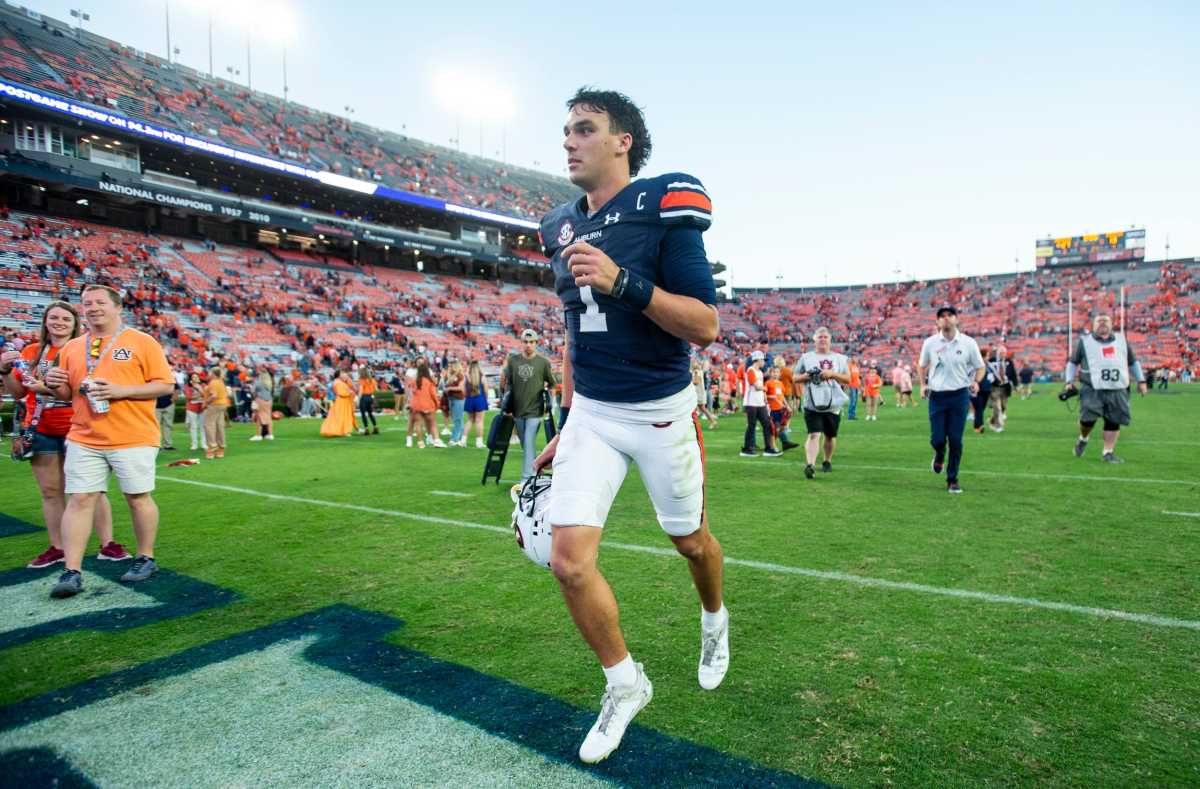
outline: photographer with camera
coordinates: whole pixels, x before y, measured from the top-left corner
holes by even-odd
[[[831,460],[834,453],[840,422],[840,409],[850,400],[841,387],[850,383],[850,372],[848,359],[845,355],[831,352],[831,334],[827,327],[820,327],[812,334],[816,350],[802,354],[798,366],[803,372],[796,378],[805,383],[802,400],[802,405],[808,436],[805,444],[806,462],[804,473],[807,480],[815,477],[814,465],[821,447],[821,437],[824,436],[822,472],[832,472]]]
[[[125,582],[145,581],[158,571],[153,552],[160,514],[151,495],[155,480],[155,464],[161,437],[154,411],[155,399],[174,390],[175,381],[160,344],[149,335],[123,325],[120,293],[108,286],[86,285],[82,294],[82,306],[90,332],[67,343],[58,356],[59,366],[47,372],[45,382],[54,399],[73,402],[72,427],[66,438],[65,491],[70,496],[62,520],[66,570],[50,593],[55,598],[72,597],[83,590],[81,566],[94,511],[107,488],[110,473],[115,474],[130,509],[138,549],[132,567],[120,579]]]
[[[963,448],[962,438],[971,396],[977,395],[986,372],[986,367],[976,341],[957,329],[957,309],[946,304],[936,311],[938,333],[924,340],[918,364],[922,399],[929,396],[930,442],[934,452],[930,470],[939,475],[944,468],[947,441],[949,445],[949,457],[946,466],[947,493],[960,494],[962,490],[958,483],[958,474]]]
[[[66,504],[63,468],[66,436],[71,426],[73,405],[68,401],[56,399],[51,391],[43,382],[48,371],[57,365],[62,347],[79,334],[79,319],[75,308],[63,301],[52,301],[44,311],[39,342],[29,344],[21,351],[7,350],[0,354],[0,372],[5,390],[17,400],[24,399],[26,404],[23,426],[14,442],[13,459],[29,459],[42,499],[42,508],[49,539],[49,547],[26,566],[33,569],[49,567],[64,560],[61,523]],[[107,496],[103,494],[97,503],[93,517],[93,526],[100,540],[99,560],[119,561],[132,558],[122,545],[113,541],[112,512]]]
[[[1074,447],[1074,455],[1081,458],[1086,449],[1090,434],[1097,420],[1104,420],[1102,461],[1117,464],[1125,462],[1114,452],[1121,427],[1130,424],[1129,390],[1131,374],[1136,381],[1139,393],[1144,396],[1147,390],[1147,383],[1140,365],[1122,333],[1114,333],[1111,315],[1101,313],[1094,316],[1092,333],[1081,336],[1066,366],[1066,386],[1059,396],[1064,401],[1078,394],[1080,398],[1079,411],[1080,433]]]

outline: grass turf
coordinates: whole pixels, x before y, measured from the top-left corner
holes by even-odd
[[[733,617],[732,669],[720,691],[705,694],[695,684],[698,605],[683,559],[608,547],[600,564],[616,591],[630,648],[656,684],[655,700],[638,717],[638,723],[775,768],[845,785],[1181,785],[1198,783],[1200,630],[798,575],[790,567],[1138,613],[1191,622],[1200,619],[1200,519],[1163,512],[1200,512],[1200,389],[1133,399],[1134,422],[1117,447],[1126,465],[1101,464],[1099,432],[1082,460],[1071,455],[1073,415],[1044,388],[1034,399],[1013,402],[1005,434],[967,435],[961,497],[947,496],[943,479],[930,474],[925,409],[881,408],[879,422],[847,421],[832,472],[804,481],[800,449],[778,459],[737,457],[745,421],[733,416],[707,435],[709,520],[728,557],[772,563],[775,567],[727,566],[727,601]],[[482,449],[405,449],[400,424],[387,417],[380,436],[319,440],[314,420],[280,422],[276,442],[249,443],[249,427],[232,426],[228,458],[187,468],[162,469],[174,455],[160,455],[160,561],[166,568],[239,593],[230,605],[119,632],[74,631],[0,650],[0,704],[6,704],[339,602],[395,616],[406,622],[388,640],[588,708],[595,708],[603,682],[594,658],[575,632],[550,574],[523,559],[509,535],[387,514],[340,509],[183,484],[167,477],[458,521],[507,526],[511,506],[506,485],[481,487]],[[639,481],[628,479],[610,516],[605,542],[668,548]],[[6,514],[40,523],[37,490],[27,467],[7,463],[0,470]],[[0,569],[20,566],[44,547],[44,536],[24,534],[0,539]],[[118,539],[132,543],[127,512],[113,490]],[[520,453],[513,448],[505,477],[518,474]],[[469,499],[431,495],[430,491],[462,491]]]

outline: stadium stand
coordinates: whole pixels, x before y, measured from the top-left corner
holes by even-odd
[[[556,297],[547,289],[354,265],[327,255],[253,249],[121,230],[79,221],[7,211],[0,221],[0,299],[6,308],[5,330],[35,330],[41,307],[56,293],[73,297],[81,283],[101,276],[122,286],[136,321],[155,330],[180,364],[191,368],[211,363],[216,354],[242,362],[268,361],[282,369],[319,369],[352,357],[388,362],[425,347],[438,356],[482,357],[493,367],[518,346],[516,335],[530,325],[546,336],[550,347],[561,347],[561,318]],[[1200,264],[1173,262],[1151,271],[1120,266],[1046,270],[1025,274],[814,291],[752,291],[720,307],[724,334],[708,353],[722,362],[758,347],[793,356],[812,329],[825,324],[859,359],[911,361],[932,324],[930,316],[936,305],[954,302],[964,313],[964,325],[987,346],[1002,341],[1013,356],[1043,375],[1060,371],[1066,353],[1067,291],[1076,294],[1075,331],[1085,326],[1094,308],[1114,309],[1116,288],[1126,286],[1130,338],[1149,367],[1195,367],[1200,346],[1200,305],[1196,285]]]
[[[78,35],[47,19],[36,20],[9,13],[0,21],[0,38],[5,54],[0,59],[0,77],[56,94],[120,110],[128,116],[246,150],[384,184],[415,193],[428,194],[517,217],[536,219],[574,194],[569,184],[560,178],[447,149],[338,117],[217,79],[85,32]]]

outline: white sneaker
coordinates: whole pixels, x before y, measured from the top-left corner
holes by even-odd
[[[485,448],[484,442],[482,438],[477,437],[475,445],[476,448]]]
[[[253,442],[262,441],[262,436],[257,434],[250,437],[249,440]]]
[[[729,615],[727,610],[723,623],[712,630],[702,627],[701,640],[701,655],[698,667],[698,678],[700,686],[706,690],[713,690],[721,684],[729,666]]]
[[[275,437],[273,433],[271,433],[266,436],[266,440],[271,441],[275,440]]]
[[[440,431],[440,435],[450,435],[452,431],[448,428],[444,428]]]
[[[431,445],[436,448],[447,448],[447,445],[439,438],[435,438],[432,440]]]
[[[410,449],[413,445],[413,437],[410,435],[406,437],[406,447]]]
[[[198,449],[197,445],[193,444],[190,448],[191,451],[195,451]]]
[[[584,763],[597,763],[608,757],[618,747],[629,724],[637,713],[651,701],[653,691],[652,686],[645,674],[641,663],[636,663],[637,681],[631,688],[607,687],[602,699],[600,715],[580,746],[579,757]]]

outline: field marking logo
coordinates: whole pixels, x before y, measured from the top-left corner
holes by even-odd
[[[574,227],[568,219],[560,227],[558,235],[558,243],[561,245],[566,245],[570,243],[574,236]]]
[[[129,783],[128,751],[153,751],[157,757],[139,768],[141,782],[149,786],[179,783],[185,775],[195,785],[329,784],[402,785],[483,785],[482,775],[516,786],[567,786],[590,787],[681,784],[694,777],[725,786],[817,787],[815,782],[632,724],[618,753],[600,765],[582,765],[577,758],[578,738],[590,727],[596,713],[454,663],[383,641],[402,624],[397,619],[337,604],[0,708],[0,763],[5,785],[46,785],[38,769],[60,777],[81,776],[93,786]],[[237,748],[214,747],[214,737],[241,719]],[[110,748],[113,728],[122,730],[123,750]],[[342,761],[334,757],[351,749],[356,757]]]

